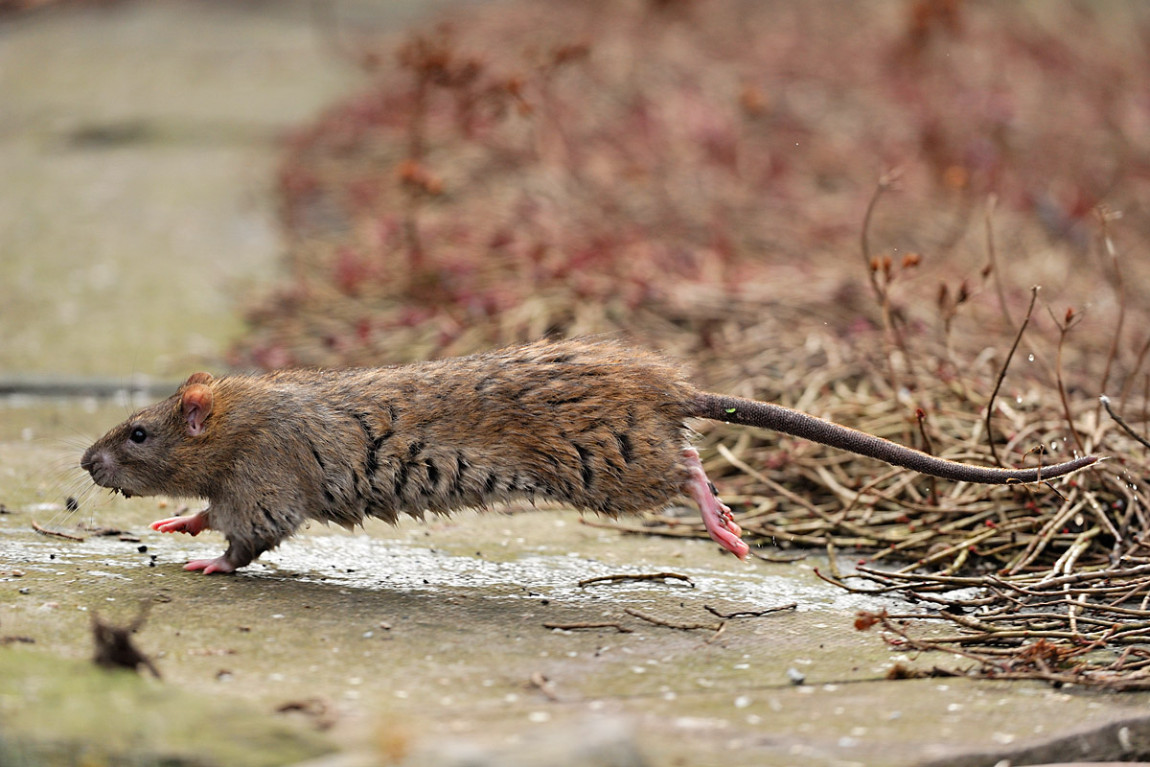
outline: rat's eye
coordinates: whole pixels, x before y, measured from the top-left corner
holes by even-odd
[[[147,437],[147,432],[143,427],[137,426],[130,431],[129,439],[133,442],[138,444],[144,442]]]

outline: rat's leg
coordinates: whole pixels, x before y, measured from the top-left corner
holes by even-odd
[[[208,517],[208,510],[203,510],[193,515],[169,518],[156,521],[150,524],[151,529],[166,533],[181,532],[195,536],[204,530],[211,529]]]
[[[195,560],[190,561],[184,566],[184,570],[193,571],[200,570],[206,575],[214,573],[230,574],[250,563],[261,554],[274,546],[278,541],[270,542],[257,537],[246,537],[239,534],[235,531],[229,531],[228,536],[229,545],[224,554],[213,559]]]
[[[749,552],[749,546],[741,540],[741,529],[733,520],[730,509],[719,500],[712,484],[707,477],[696,450],[692,448],[683,448],[682,455],[690,475],[686,488],[697,504],[706,528],[711,538],[740,559],[745,560]]]
[[[205,530],[212,529],[209,521],[208,510],[204,510],[192,515],[168,518],[151,523],[150,528],[163,533],[171,533],[180,532],[195,536]],[[183,569],[191,571],[201,570],[206,574],[217,573],[233,573],[237,567],[225,555],[212,559],[194,560],[187,563]]]
[[[155,521],[149,526],[155,530],[165,533],[181,532],[194,536],[205,530],[211,529],[207,509],[193,515],[176,517]],[[194,571],[201,570],[206,574],[217,573],[233,573],[237,567],[225,555],[213,559],[197,560],[190,561],[184,566],[185,570]]]

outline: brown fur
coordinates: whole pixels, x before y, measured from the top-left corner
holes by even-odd
[[[553,500],[609,515],[655,509],[686,493],[700,499],[698,484],[708,485],[700,467],[694,479],[683,450],[688,444],[687,418],[704,417],[776,429],[943,477],[983,482],[1028,481],[1051,478],[1091,463],[1092,457],[1036,471],[1005,471],[955,464],[778,406],[697,392],[678,368],[655,355],[605,342],[539,342],[480,355],[401,367],[336,371],[284,371],[261,376],[193,376],[170,398],[140,411],[89,447],[81,463],[98,484],[131,495],[161,494],[207,498],[211,504],[200,516],[157,523],[157,529],[195,533],[208,528],[220,530],[230,542],[226,554],[205,572],[241,567],[290,536],[308,519],[354,526],[370,515],[393,523],[402,513],[417,516],[523,498]],[[728,548],[743,557],[746,548],[721,503],[707,524],[728,528],[736,538]]]
[[[656,508],[680,494],[684,471],[678,464],[692,390],[676,368],[651,355],[604,343],[570,342],[561,344],[539,343],[482,355],[402,367],[337,371],[283,371],[264,376],[208,379],[214,405],[200,436],[188,436],[181,406],[187,387],[205,383],[202,374],[164,401],[140,411],[95,443],[82,460],[97,483],[133,495],[161,494],[208,498],[208,524],[229,538],[228,560],[238,568],[288,537],[308,518],[351,526],[372,515],[393,523],[401,513],[419,516],[525,497],[563,501],[609,515]],[[136,427],[147,431],[147,441],[138,445],[128,438]]]

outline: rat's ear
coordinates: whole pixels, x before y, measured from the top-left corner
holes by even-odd
[[[191,381],[201,375],[205,376],[209,374],[195,374],[189,380],[189,384],[184,387],[181,399],[181,410],[183,419],[187,422],[187,432],[189,436],[200,436],[204,431],[204,422],[211,412],[213,404],[213,395],[211,389],[204,383]]]
[[[214,378],[209,372],[196,372],[189,376],[189,377],[183,386],[189,386],[193,384],[210,384]]]

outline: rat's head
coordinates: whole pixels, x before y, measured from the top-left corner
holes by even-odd
[[[96,484],[122,493],[126,496],[166,494],[171,495],[202,496],[209,463],[202,454],[211,441],[213,404],[212,376],[206,372],[191,375],[173,397],[139,411],[95,442],[84,454],[80,464],[92,477]]]

